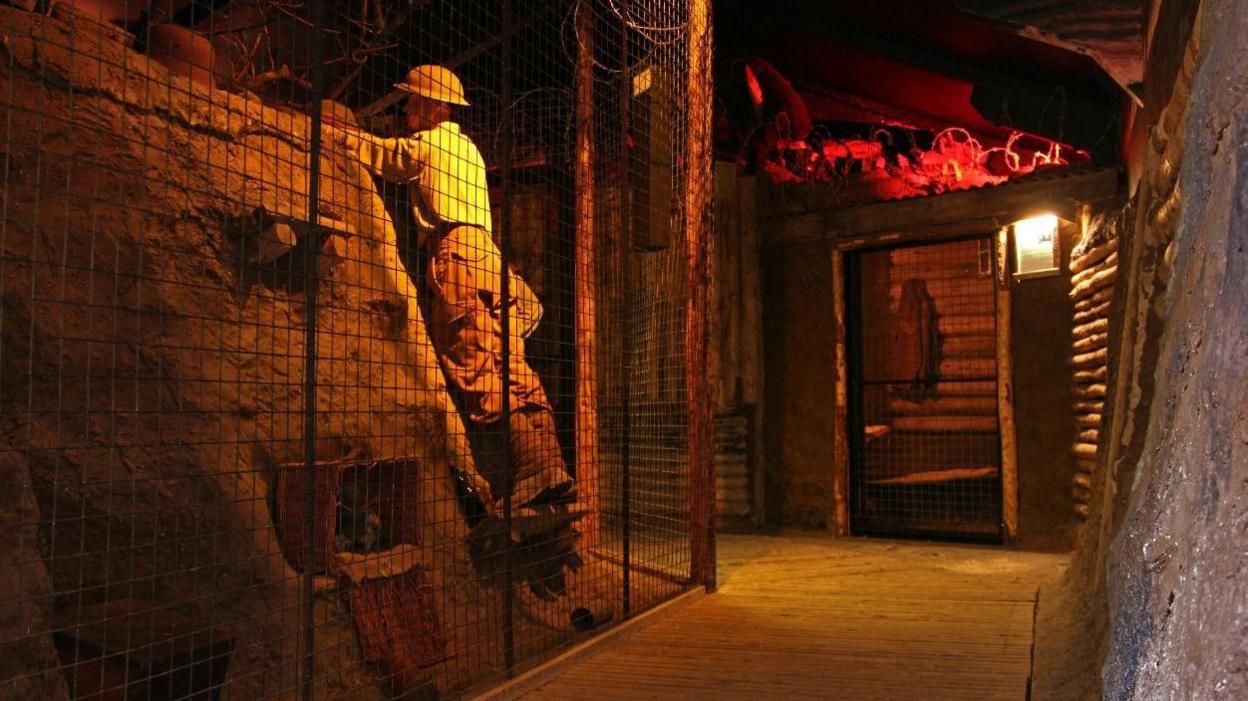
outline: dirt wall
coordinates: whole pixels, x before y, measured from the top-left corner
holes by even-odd
[[[766,522],[815,528],[829,527],[833,517],[833,479],[836,415],[836,321],[833,309],[833,251],[816,245],[765,249],[762,257],[763,293],[762,313],[763,323],[765,388],[762,426],[766,471]]]
[[[1139,442],[1138,455],[1127,450],[1118,486],[1128,498],[1109,555],[1110,648],[1104,672],[1105,697],[1113,700],[1174,698],[1237,699],[1248,697],[1248,551],[1243,547],[1248,533],[1248,354],[1248,256],[1248,65],[1248,6],[1233,0],[1202,2],[1171,104],[1149,128],[1154,155],[1144,163],[1128,291],[1140,302],[1139,315],[1125,314],[1125,325],[1140,320],[1134,346],[1145,350],[1135,361],[1133,387],[1147,376],[1151,401],[1133,405],[1135,435],[1120,431],[1123,442]]]
[[[221,699],[269,698],[296,688],[303,595],[300,578],[278,546],[271,510],[272,468],[303,457],[305,332],[308,319],[302,261],[312,261],[323,278],[318,317],[318,458],[412,456],[422,460],[423,548],[440,566],[431,572],[440,611],[479,609],[462,541],[464,527],[454,510],[447,464],[471,460],[395,245],[394,229],[369,175],[328,142],[321,158],[321,201],[348,232],[335,256],[304,249],[304,243],[271,264],[254,263],[255,209],[306,220],[310,143],[308,118],[262,106],[257,100],[197,86],[85,25],[80,32],[48,17],[0,6],[0,93],[8,103],[2,139],[6,172],[0,266],[3,338],[0,354],[0,520],[5,524],[0,641],[19,646],[20,656],[5,655],[0,698],[54,698],[65,693],[45,664],[54,659],[47,633],[50,617],[76,618],[90,606],[140,601],[151,616],[202,622],[234,642]],[[318,697],[353,688],[360,698],[384,698],[379,671],[363,663],[350,618],[330,583],[316,597]],[[483,619],[471,612],[448,634],[460,657]],[[477,659],[487,667],[497,650],[482,650]]]
[[[1126,147],[1132,192],[1121,221],[1118,278],[1110,318],[1109,391],[1101,434],[1091,517],[1078,534],[1078,556],[1063,588],[1041,594],[1037,630],[1036,699],[1238,699],[1248,696],[1248,591],[1243,574],[1248,558],[1243,546],[1248,528],[1248,463],[1243,448],[1248,441],[1243,398],[1248,387],[1245,322],[1248,294],[1243,255],[1248,226],[1248,181],[1248,69],[1241,60],[1248,50],[1248,8],[1232,0],[1162,2],[1149,53],[1142,106]]]
[[[1077,225],[1064,222],[1060,228],[1063,264],[1060,275],[1012,282],[1012,332],[1014,397],[1019,487],[1019,545],[1030,548],[1065,549],[1072,547],[1077,518],[1073,512],[1070,485],[1075,464],[1070,449],[1075,433],[1071,405],[1071,370],[1069,344],[1072,328],[1073,307],[1069,296],[1070,274],[1067,264],[1077,236]]]

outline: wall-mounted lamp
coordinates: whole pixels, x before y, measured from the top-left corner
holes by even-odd
[[[1012,225],[1015,255],[1014,279],[1019,280],[1051,276],[1060,274],[1061,257],[1058,230],[1058,217],[1053,214],[1045,214],[1015,221]]]

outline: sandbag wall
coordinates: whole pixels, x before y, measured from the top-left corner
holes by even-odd
[[[1116,228],[1111,225],[1093,226],[1072,252],[1070,267],[1072,274],[1070,295],[1074,303],[1074,326],[1072,333],[1074,417],[1077,434],[1073,446],[1076,470],[1072,478],[1072,495],[1075,513],[1086,519],[1091,511],[1093,475],[1098,463],[1098,445],[1106,394],[1109,313],[1117,271],[1118,262]]]

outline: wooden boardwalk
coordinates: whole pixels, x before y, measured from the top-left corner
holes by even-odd
[[[924,544],[803,536],[720,536],[720,590],[611,645],[531,691],[524,698],[552,701],[560,699],[821,699],[925,701],[939,699],[1027,699],[1032,659],[1032,633],[1038,583],[1056,578],[1067,562],[1066,556],[1015,552],[1000,548]]]

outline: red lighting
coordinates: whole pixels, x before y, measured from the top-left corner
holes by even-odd
[[[756,107],[762,105],[764,100],[763,90],[753,70],[747,65],[744,70],[747,86],[751,100]]]
[[[882,128],[875,129],[868,138],[833,139],[813,137],[816,147],[798,140],[773,142],[773,149],[759,165],[777,182],[823,181],[843,184],[855,192],[869,191],[878,199],[919,196],[1000,184],[1013,177],[1027,174],[1038,168],[1068,165],[1068,153],[1078,162],[1088,160],[1088,154],[1057,142],[1014,130],[1001,145],[985,146],[982,139],[963,127],[949,127],[935,133],[927,149],[914,145],[907,149],[905,135]],[[922,141],[917,132],[910,132],[910,143]]]

